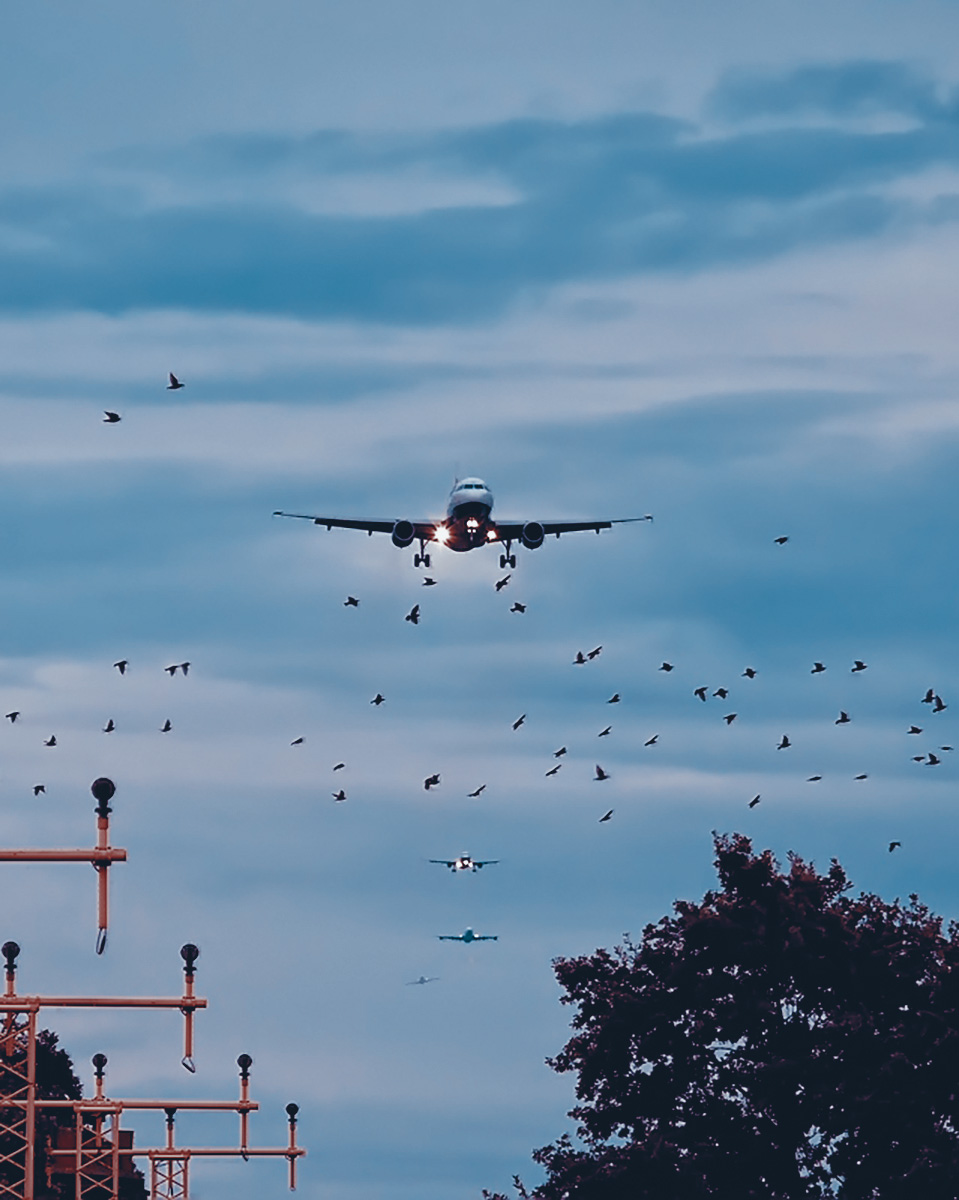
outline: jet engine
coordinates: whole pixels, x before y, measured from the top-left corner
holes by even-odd
[[[535,549],[540,547],[544,541],[545,533],[543,525],[539,522],[535,521],[524,523],[521,533],[521,540],[524,546],[529,549]]]
[[[413,523],[408,520],[397,520],[394,525],[391,536],[394,545],[401,548],[409,546],[414,541],[415,535],[415,529]]]

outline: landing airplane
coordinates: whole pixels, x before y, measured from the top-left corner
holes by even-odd
[[[471,928],[467,928],[461,935],[437,935],[439,940],[457,940],[467,944],[475,941],[490,940],[498,940],[498,935],[477,935]]]
[[[500,860],[483,860],[485,861],[474,860],[468,855],[463,855],[451,860],[429,860],[430,863],[447,866],[454,873],[461,871],[470,871],[475,872],[486,865],[496,865]]]
[[[512,542],[521,542],[528,550],[541,547],[546,536],[588,530],[599,532],[616,524],[653,519],[648,513],[645,517],[583,522],[555,521],[498,522],[491,520],[494,497],[484,481],[474,476],[456,481],[449,497],[445,519],[437,521],[412,521],[407,519],[375,520],[336,518],[276,511],[273,515],[311,520],[315,525],[364,530],[370,535],[377,532],[390,534],[395,547],[405,548],[418,540],[420,553],[414,553],[413,566],[430,568],[432,560],[426,545],[436,542],[458,552],[465,552],[490,543],[500,543],[506,551],[500,555],[500,569],[516,568],[516,557],[511,552]]]

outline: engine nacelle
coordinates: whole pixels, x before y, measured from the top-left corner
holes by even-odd
[[[521,534],[521,540],[524,546],[529,549],[535,549],[540,547],[543,543],[545,535],[545,531],[543,526],[540,522],[532,521],[524,524]]]
[[[415,528],[412,522],[408,520],[397,520],[394,525],[391,536],[394,545],[401,548],[407,547],[415,540]]]

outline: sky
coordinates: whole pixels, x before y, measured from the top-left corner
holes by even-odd
[[[48,1016],[89,1087],[91,1054],[106,1052],[108,1095],[233,1099],[238,1053],[252,1054],[253,1143],[283,1145],[286,1102],[300,1104],[300,1194],[310,1200],[465,1200],[539,1174],[529,1154],[566,1131],[576,1083],[545,1065],[570,1036],[550,962],[617,943],[713,885],[712,832],[745,832],[758,847],[844,865],[856,888],[891,899],[915,893],[947,919],[959,918],[955,860],[959,692],[955,606],[959,348],[954,334],[959,222],[959,9],[951,0],[658,2],[517,0],[303,2],[90,0],[82,7],[12,6],[0,47],[0,607],[0,706],[23,715],[0,728],[0,836],[5,847],[93,845],[92,779],[116,781],[111,840],[130,854],[114,870],[108,951],[96,957],[94,885],[83,865],[4,865],[0,934],[21,944],[19,989],[38,994],[180,995],[180,945],[199,944],[196,1076],[183,1072],[176,1014],[55,1012]],[[440,518],[454,477],[485,478],[505,520],[655,518],[522,549],[505,588],[495,551],[433,551],[433,589],[391,539],[273,518],[274,510],[390,520]],[[257,1200],[286,1192],[282,1160],[194,1164],[194,1200]],[[234,1119],[181,1117],[185,1143],[231,1145]],[[428,863],[465,853],[499,862],[471,875]],[[137,1146],[159,1143],[163,1119],[135,1116]],[[470,946],[436,939],[469,927],[499,939]],[[938,714],[920,702],[931,687],[948,706]]]

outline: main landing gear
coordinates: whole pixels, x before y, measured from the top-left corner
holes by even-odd
[[[414,553],[413,563],[415,568],[422,567],[429,569],[431,565],[430,555],[426,552],[425,545],[425,540],[420,540],[420,553]]]
[[[500,569],[506,569],[508,566],[511,570],[516,568],[516,556],[510,554],[510,543],[506,541],[505,546],[506,554],[501,554],[499,562]]]

